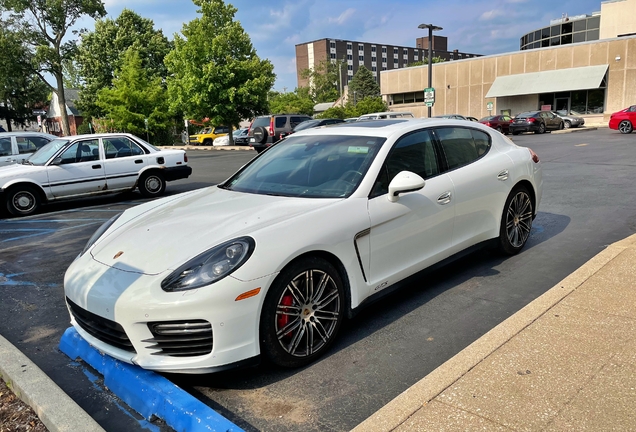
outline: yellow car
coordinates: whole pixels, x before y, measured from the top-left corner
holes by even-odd
[[[198,134],[189,136],[189,145],[198,145],[213,146],[213,139],[229,134],[229,127],[225,126],[218,126],[214,127],[207,127]]]

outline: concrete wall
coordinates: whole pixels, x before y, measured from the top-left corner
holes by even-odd
[[[636,33],[636,0],[614,0],[614,1],[601,2],[600,39],[605,39],[614,38],[623,35]]]
[[[636,103],[636,36],[622,38],[551,47],[442,63],[433,65],[433,85],[436,89],[436,102],[432,111],[432,115],[459,114],[480,118],[488,115],[487,102],[493,102],[493,114],[509,108],[513,114],[530,109],[537,109],[537,98],[522,97],[504,98],[485,98],[496,77],[501,76],[568,68],[609,64],[605,111],[606,116],[625,107]],[[409,68],[380,72],[381,93],[387,98],[392,94],[420,91],[427,87],[427,66],[418,66]],[[426,116],[427,108],[423,103],[390,105],[392,111],[410,111],[417,117]]]

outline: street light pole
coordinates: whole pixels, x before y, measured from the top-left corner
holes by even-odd
[[[421,24],[417,27],[421,29],[428,28],[428,88],[432,88],[432,41],[433,31],[440,31],[444,28],[436,26],[432,24]],[[430,105],[428,108],[428,118],[430,118],[432,113],[432,108]]]

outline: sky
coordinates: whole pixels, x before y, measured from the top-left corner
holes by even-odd
[[[327,38],[415,47],[415,39],[428,34],[417,26],[422,23],[430,23],[445,29],[435,34],[448,37],[448,49],[483,55],[519,51],[519,38],[526,33],[549,25],[550,20],[560,18],[566,13],[570,16],[599,12],[601,0],[563,0],[554,2],[530,0],[349,0],[230,0],[238,10],[235,17],[249,35],[259,57],[269,59],[273,64],[277,76],[274,89],[280,91],[293,91],[297,84],[295,58],[295,45],[320,39]],[[104,0],[108,18],[116,18],[125,7],[153,20],[156,28],[160,28],[169,39],[179,32],[183,25],[197,16],[196,7],[190,0]],[[95,22],[84,20],[77,25],[91,30]]]

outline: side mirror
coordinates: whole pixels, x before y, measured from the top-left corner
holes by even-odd
[[[57,157],[54,159],[53,160],[50,165],[60,165],[62,163],[62,159],[61,157]]]
[[[388,197],[389,201],[393,202],[397,202],[401,193],[413,192],[422,189],[425,185],[425,180],[415,173],[408,171],[402,171],[396,175],[390,183],[388,189],[389,190]]]

